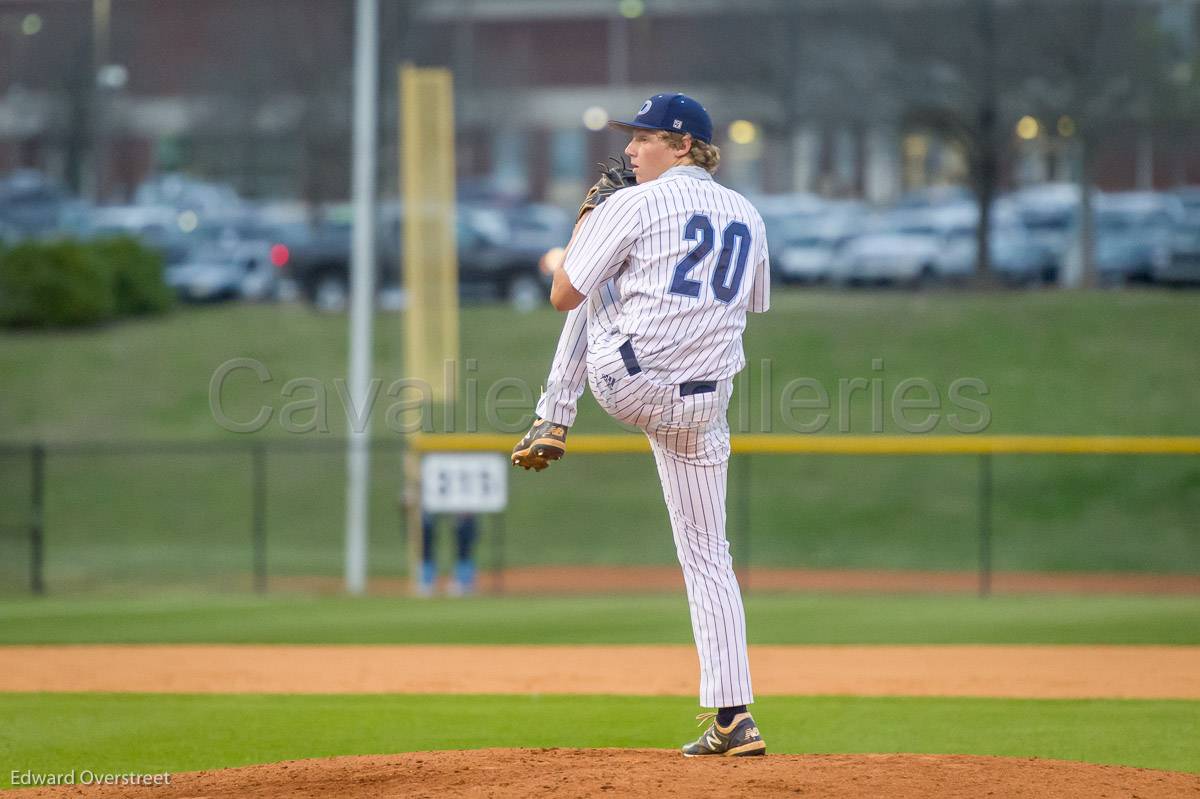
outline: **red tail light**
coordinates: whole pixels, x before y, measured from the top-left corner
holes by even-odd
[[[270,250],[270,258],[273,266],[281,268],[287,264],[290,257],[290,253],[288,247],[283,244],[274,244]]]

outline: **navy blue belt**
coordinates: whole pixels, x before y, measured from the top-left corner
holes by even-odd
[[[679,384],[679,392],[681,397],[716,392],[716,381],[700,380],[702,381],[690,381]],[[618,348],[627,372],[630,376],[638,374],[642,371],[633,349],[631,341],[627,340]]]

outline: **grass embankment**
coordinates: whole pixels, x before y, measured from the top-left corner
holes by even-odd
[[[953,433],[949,411],[963,423],[978,422],[980,413],[951,404],[948,389],[959,378],[976,378],[988,387],[986,396],[963,393],[988,405],[989,433],[1194,435],[1196,398],[1200,395],[1200,303],[1189,293],[835,293],[776,291],[772,313],[751,318],[745,344],[750,368],[730,415],[735,430],[789,432],[780,408],[780,393],[796,377],[814,378],[831,396],[826,434],[872,434],[874,397],[882,399],[884,432],[903,432],[892,415],[891,397],[902,380],[922,377],[937,389],[942,405],[934,433]],[[230,306],[182,310],[168,317],[76,333],[0,334],[1,411],[7,440],[139,442],[163,440],[325,442],[345,429],[336,380],[345,376],[347,320],[294,307]],[[977,560],[977,461],[970,457],[755,456],[735,459],[731,469],[730,534],[740,558],[746,534],[741,507],[749,507],[750,563],[777,566],[969,570]],[[241,450],[222,454],[52,454],[47,465],[47,574],[52,591],[111,584],[245,582],[251,565],[251,459]],[[1003,570],[1200,572],[1200,462],[1181,456],[1007,456],[994,458],[994,566]],[[573,456],[542,475],[512,473],[503,558],[508,563],[671,563],[674,556],[653,464],[648,456]],[[267,462],[268,566],[274,574],[338,574],[342,551],[344,464],[337,448],[323,452],[270,451]],[[517,378],[535,390],[543,379],[562,318],[549,310],[519,316],[504,307],[470,307],[463,312],[461,387],[474,380],[480,430],[490,429],[483,400],[501,378]],[[30,487],[28,454],[0,458],[0,525],[4,584],[22,591],[28,554],[24,537]],[[372,568],[378,574],[402,574],[405,559],[396,504],[402,472],[394,451],[375,455],[371,498]],[[220,364],[238,357],[256,359],[270,371],[269,383],[245,369],[231,375],[221,396],[230,417],[249,420],[265,404],[274,416],[261,433],[237,436],[218,427],[209,408],[209,380]],[[293,378],[311,378],[323,392],[330,434],[289,435],[278,423],[287,404],[319,396],[311,389],[283,390]],[[400,316],[377,318],[374,374],[387,386],[401,375]],[[583,397],[577,433],[619,432],[588,396]],[[371,419],[382,438],[390,439],[387,408],[398,400],[383,393]],[[851,393],[841,382],[857,378],[883,382]],[[796,411],[796,422],[812,422],[818,411]],[[314,420],[313,410],[290,416],[297,423]],[[454,428],[467,429],[464,405]],[[486,566],[494,550],[488,543],[481,556]],[[909,424],[927,413],[909,410]]]

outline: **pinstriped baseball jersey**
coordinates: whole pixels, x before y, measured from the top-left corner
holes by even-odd
[[[673,167],[651,182],[619,191],[586,218],[562,266],[575,289],[586,296],[611,279],[617,291],[620,308],[612,325],[589,324],[589,346],[603,346],[603,339],[632,339],[642,369],[657,384],[676,384],[699,379],[721,379],[733,376],[746,365],[741,340],[748,312],[765,312],[769,306],[769,270],[765,228],[759,214],[742,195],[713,181],[707,170],[693,165]]]
[[[715,183],[704,169],[690,165],[671,168],[649,183],[619,191],[587,216],[574,235],[563,267],[573,286],[588,300],[568,314],[538,409],[539,416],[571,426],[585,376],[598,403],[614,419],[641,429],[649,440],[661,482],[678,558],[683,571],[700,668],[700,702],[705,707],[734,708],[754,700],[747,654],[745,612],[725,530],[730,435],[726,418],[734,375],[745,365],[741,342],[747,311],[764,312],[769,307],[769,274],[764,230],[760,216],[742,196]]]
[[[568,313],[556,350],[544,391],[535,407],[537,416],[569,427],[574,425],[577,412],[577,402],[584,389],[586,373],[587,328],[594,328],[593,338],[598,338],[614,328],[621,307],[616,285],[610,280],[589,296],[588,301]]]

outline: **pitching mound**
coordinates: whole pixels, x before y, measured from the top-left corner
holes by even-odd
[[[17,790],[13,795],[44,797],[140,797],[158,799],[190,797],[340,797],[352,799],[386,797],[648,797],[751,796],[761,799],[772,797],[886,797],[924,799],[935,797],[1028,797],[1037,799],[1115,797],[1163,798],[1200,797],[1200,775],[1063,761],[954,755],[777,755],[746,759],[686,759],[671,750],[489,749],[316,759],[174,775],[170,787],[123,788],[66,786],[54,789]]]

